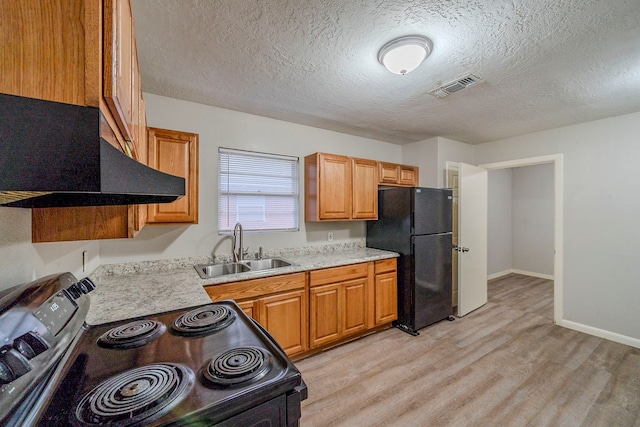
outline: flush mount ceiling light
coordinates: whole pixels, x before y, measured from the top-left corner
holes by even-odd
[[[428,57],[432,50],[433,46],[432,42],[428,37],[414,35],[401,37],[393,40],[384,45],[380,50],[378,54],[378,61],[393,73],[403,75],[414,70]]]

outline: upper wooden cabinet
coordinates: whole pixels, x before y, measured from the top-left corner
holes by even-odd
[[[101,89],[100,60],[101,43],[100,34],[101,16],[100,3],[80,0],[52,0],[44,2],[37,0],[3,0],[0,4],[0,14],[2,21],[0,28],[0,38],[2,45],[0,52],[0,92],[9,94],[79,105],[99,106]]]
[[[415,166],[411,166],[399,164],[383,162],[378,162],[378,183],[386,185],[411,186],[418,186],[419,180],[419,168]]]
[[[198,134],[155,128],[148,128],[148,165],[165,173],[185,178],[185,196],[171,203],[148,205],[148,212],[147,223],[151,224],[170,223],[183,223],[198,224]]]
[[[0,2],[1,27],[0,34],[3,45],[0,51],[0,92],[10,94],[71,104],[98,107],[101,114],[100,136],[135,159],[146,165],[148,155],[145,106],[142,94],[130,0],[53,0],[45,2],[37,0],[8,0]],[[133,237],[147,222],[147,205],[134,206],[112,206],[32,209],[32,242],[38,242],[124,238]],[[197,208],[189,210],[190,222],[197,213]]]
[[[377,161],[363,159],[351,158],[352,166],[352,219],[377,219],[378,215],[378,202]]]
[[[0,15],[3,23],[0,28],[3,47],[0,51],[0,92],[34,98],[99,108],[101,113],[101,137],[141,162],[145,162],[146,130],[141,133],[140,128],[145,126],[145,115],[135,50],[135,41],[129,0],[53,0],[45,2],[34,0],[9,0],[0,2]],[[102,206],[104,207],[46,208],[32,210],[32,242],[39,242],[133,237],[145,222],[144,209],[133,206]],[[118,104],[108,104],[107,93],[115,88],[118,94],[115,98]]]
[[[305,157],[305,220],[310,221],[321,221],[350,220],[352,207],[351,161],[350,157],[323,153],[316,153]]]
[[[305,220],[310,221],[335,221],[369,219],[377,219],[377,162],[371,160],[352,158],[344,156],[324,153],[316,153],[305,157]]]
[[[103,26],[103,96],[113,118],[125,141],[135,141],[138,137],[135,132],[138,120],[137,113],[134,109],[138,94],[134,93],[137,88],[137,66],[133,65],[138,61],[134,55],[135,47],[135,38],[130,0],[104,0]]]
[[[135,51],[135,39],[130,0],[53,0],[45,2],[34,0],[7,0],[0,2],[0,15],[3,23],[0,32],[3,46],[0,50],[0,92],[10,94],[84,106],[99,107],[104,122],[109,128],[100,134],[113,145],[127,151],[134,151],[140,134],[134,130],[141,114],[134,109],[144,107],[135,101],[141,91]],[[127,150],[125,140],[131,145]]]
[[[305,157],[305,221],[314,221],[376,220],[378,216],[378,184],[390,185],[418,186],[418,167],[389,163],[325,153],[315,153]]]

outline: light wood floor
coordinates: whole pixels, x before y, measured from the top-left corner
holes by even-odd
[[[309,396],[302,406],[301,426],[557,426],[640,426],[640,350],[557,326],[552,323],[553,301],[553,283],[547,280],[512,274],[489,282],[489,302],[482,308],[453,322],[443,321],[423,329],[417,338],[393,328],[296,362],[309,389]]]

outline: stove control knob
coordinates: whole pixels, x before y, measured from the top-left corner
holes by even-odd
[[[49,348],[49,345],[41,337],[36,334],[29,332],[15,339],[13,343],[13,348],[28,359],[31,359],[36,356],[40,354]]]
[[[6,384],[11,382],[31,370],[31,367],[28,360],[16,350],[9,346],[4,346],[0,351],[0,384]]]
[[[79,288],[82,293],[86,294],[94,290],[96,286],[95,285],[88,277],[81,280],[76,284]]]
[[[79,298],[83,294],[77,285],[78,284],[74,284],[69,287],[66,290],[71,297],[75,300]]]

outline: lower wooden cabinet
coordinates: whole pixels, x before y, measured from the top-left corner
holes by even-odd
[[[253,310],[256,304],[256,300],[246,300],[240,302],[236,301],[236,302],[241,309],[250,317],[258,321],[257,316],[257,310]]]
[[[272,335],[288,356],[294,356],[308,350],[308,304],[306,286],[306,273],[294,273],[290,274],[235,282],[219,285],[205,286],[205,289],[212,301],[218,301],[226,299],[234,299],[243,310],[251,317],[256,320]]]
[[[315,347],[339,339],[341,335],[340,329],[340,308],[339,306],[341,285],[327,285],[315,287],[310,289],[310,347]]]
[[[242,310],[262,325],[276,340],[288,356],[294,359],[320,351],[330,346],[367,333],[377,328],[383,328],[397,318],[397,281],[396,258],[383,260],[255,279],[204,287],[212,301],[234,299]]]
[[[301,353],[307,350],[307,304],[306,291],[304,289],[266,297],[256,300],[254,307],[254,312],[257,311],[257,319],[272,335],[288,355],[293,355]]]
[[[374,312],[374,324],[376,326],[391,322],[397,319],[397,279],[396,258],[391,259],[375,261],[374,304],[373,310]]]
[[[319,286],[310,288],[310,347],[314,348],[356,333],[366,330],[366,291],[367,279],[363,278],[335,284]]]
[[[321,346],[367,329],[367,299],[368,269],[367,262],[340,267],[329,268],[310,272],[310,316],[309,323],[311,348]]]

